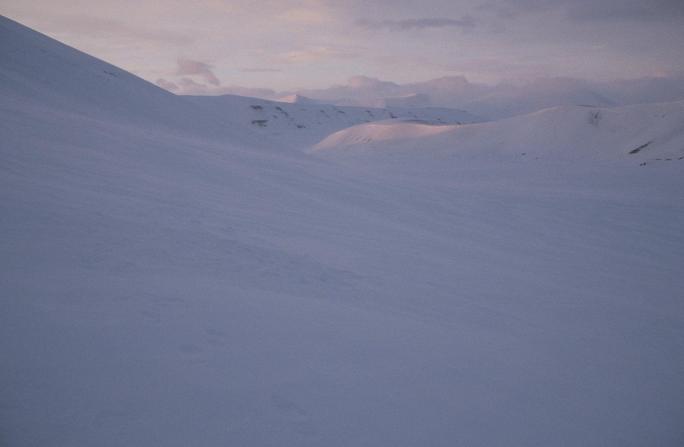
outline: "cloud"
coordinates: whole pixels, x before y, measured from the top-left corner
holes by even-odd
[[[279,54],[277,58],[280,61],[288,63],[309,63],[331,58],[344,59],[348,59],[358,57],[357,53],[352,52],[345,50],[328,47],[313,47],[307,49],[291,51]]]
[[[392,31],[404,31],[416,29],[441,28],[450,28],[469,29],[475,27],[476,23],[475,19],[469,16],[464,16],[459,19],[441,18],[425,18],[415,19],[393,20],[375,20],[361,19],[356,22],[358,26],[369,29],[386,29]]]
[[[282,72],[282,70],[281,69],[273,68],[266,68],[250,67],[246,67],[248,68],[243,68],[239,69],[240,72],[249,73],[273,73]]]
[[[156,85],[166,90],[179,95],[235,95],[261,98],[274,100],[290,92],[277,92],[271,89],[263,88],[254,88],[235,86],[214,86],[198,82],[190,78],[184,77],[174,82],[161,78],[156,81]]]
[[[171,92],[178,92],[180,88],[177,84],[171,81],[169,81],[163,78],[159,78],[155,83],[155,84],[163,89],[164,89]]]
[[[684,100],[684,74],[680,76],[640,78],[618,81],[592,81],[579,78],[559,77],[544,77],[490,84],[472,83],[462,76],[451,76],[420,82],[402,84],[361,76],[350,78],[347,84],[321,89],[296,91],[301,95],[317,100],[328,101],[333,104],[372,107],[387,103],[387,98],[411,98],[427,102],[427,97],[434,107],[462,108],[483,117],[500,118],[531,112],[552,106],[589,104],[607,106]]]
[[[278,96],[273,90],[260,88],[255,89],[232,86],[223,86],[218,78],[214,73],[211,65],[205,62],[184,58],[178,58],[176,70],[168,74],[172,79],[160,78],[155,81],[156,85],[168,91],[182,95],[213,95],[234,94],[246,96],[255,96],[267,98]],[[260,73],[281,72],[281,70],[276,68],[262,67],[246,68],[239,69],[239,71],[249,73]]]
[[[256,97],[266,99],[276,99],[281,96],[285,95],[286,93],[277,92],[271,89],[265,88],[254,88],[235,86],[229,86],[225,87],[222,87],[219,94],[230,94],[251,97]]]
[[[198,94],[202,95],[207,94],[212,94],[212,87],[195,81],[189,78],[184,77],[177,81],[176,82],[161,78],[156,81],[156,85],[170,92],[178,94]]]
[[[176,75],[187,76],[192,75],[196,75],[201,77],[208,83],[215,86],[220,86],[220,81],[214,74],[210,65],[204,62],[184,58],[180,58],[176,61],[178,65]]]
[[[585,0],[575,3],[569,3],[566,7],[566,12],[569,18],[577,20],[612,20],[649,21],[673,18],[680,18],[684,17],[684,1],[680,0],[652,0],[648,1],[638,0],[613,0],[597,2],[589,2]]]
[[[201,91],[205,91],[210,88],[207,85],[199,83],[190,78],[185,77],[180,79],[179,84],[182,89],[187,90],[195,89],[199,92]]]
[[[399,84],[392,82],[366,76],[357,75],[349,78],[346,84],[340,85],[336,85],[322,89],[306,89],[296,92],[304,96],[326,100],[345,99],[352,100],[353,103],[359,100],[364,100],[403,95],[404,92]]]
[[[305,25],[312,25],[324,23],[330,21],[330,17],[324,11],[307,8],[296,8],[287,10],[278,17],[285,21]]]
[[[177,83],[184,76],[209,86],[239,83],[252,86],[259,82],[278,89],[321,88],[359,72],[407,82],[458,73],[480,82],[495,82],[508,77],[559,75],[607,79],[623,75],[644,76],[657,70],[683,70],[684,0],[427,0],[418,3],[405,0],[265,0],[257,2],[217,0],[197,2],[170,0],[172,6],[159,7],[159,0],[136,0],[134,11],[113,0],[101,0],[96,8],[85,8],[86,0],[63,0],[45,3],[34,0],[0,0],[5,13],[67,43],[155,82],[159,77]],[[206,64],[190,74],[176,75],[176,58],[180,56]]]
[[[52,22],[50,28],[61,28],[66,29],[70,33],[89,36],[89,37],[107,40],[116,39],[122,40],[147,41],[147,42],[169,44],[178,46],[192,44],[194,39],[184,34],[167,30],[144,27],[137,27],[121,21],[107,18],[79,15],[68,15],[66,16],[57,16]]]
[[[157,85],[174,93],[182,95],[215,95],[222,94],[221,87],[213,86],[198,82],[188,77],[184,77],[174,82],[161,79],[157,81]],[[167,88],[171,86],[171,89]]]
[[[356,75],[348,78],[347,84],[349,87],[358,89],[361,88],[365,88],[382,89],[399,87],[396,83],[362,75]]]
[[[579,21],[616,21],[620,20],[642,22],[655,21],[675,18],[684,18],[684,1],[680,0],[589,0],[489,0],[479,6],[480,11],[491,10],[503,17],[510,18],[526,14],[535,14],[553,11],[559,12],[569,19]]]

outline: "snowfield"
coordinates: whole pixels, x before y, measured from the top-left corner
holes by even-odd
[[[241,110],[252,102],[229,105],[230,97],[201,100],[175,95],[2,17],[0,21],[0,367],[0,444],[11,446],[531,446],[680,446],[684,441],[684,233],[684,161],[650,160],[681,153],[681,103],[630,109],[600,109],[597,125],[585,121],[594,108],[550,110],[508,121],[458,126],[437,126],[399,120],[355,127],[332,136],[312,151],[300,146],[296,128],[270,135],[239,116],[220,116],[212,107]],[[359,139],[369,138],[383,150],[353,150]],[[627,152],[652,141],[635,155]]]
[[[394,154],[419,151],[434,156],[438,154],[464,157],[468,159],[514,159],[526,156],[554,160],[586,161],[591,160],[671,161],[684,159],[684,100],[679,102],[606,108],[571,106],[558,107],[497,121],[464,125],[440,125],[412,121],[390,120],[354,126],[338,131],[315,145],[315,149],[338,151],[381,151]]]
[[[291,102],[280,102],[230,95],[221,96],[183,96],[198,106],[203,108],[212,116],[225,120],[227,124],[249,126],[260,134],[277,141],[280,146],[288,145],[298,149],[315,144],[334,132],[360,124],[377,121],[402,119],[418,120],[433,124],[458,124],[479,122],[483,119],[461,110],[429,107],[423,108],[414,108],[397,106],[386,108],[371,108],[347,106],[337,106],[326,104],[316,104],[301,98],[288,98]]]

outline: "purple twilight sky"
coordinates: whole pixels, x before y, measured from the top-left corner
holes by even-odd
[[[353,75],[365,75],[404,83],[462,74],[472,81],[493,82],[549,76],[565,76],[600,80],[678,75],[684,71],[684,0],[432,0],[414,1],[394,0],[279,0],[243,1],[203,0],[3,0],[0,13],[154,82],[181,84],[219,91],[229,86],[266,87],[281,90],[324,87],[341,83]]]

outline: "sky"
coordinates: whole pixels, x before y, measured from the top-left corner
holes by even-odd
[[[77,48],[170,89],[189,87],[219,92],[229,86],[262,87],[283,91],[343,84],[352,76],[361,75],[403,83],[417,82],[447,76],[465,76],[469,81],[489,83],[559,76],[601,80],[679,75],[684,71],[684,0],[323,0],[255,0],[251,1],[201,0],[1,0],[0,13]]]

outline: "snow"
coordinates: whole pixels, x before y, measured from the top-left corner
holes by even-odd
[[[368,126],[396,126],[402,133],[397,151],[322,149],[305,152],[296,128],[283,127],[270,135],[239,112],[254,101],[220,98],[203,103],[165,91],[4,18],[0,20],[0,288],[0,443],[13,446],[229,445],[282,446],[492,446],[563,445],[604,446],[682,445],[684,409],[684,314],[683,160],[639,165],[649,151],[675,151],[678,104],[631,110],[603,111],[593,140],[610,144],[610,129],[620,129],[619,146],[605,148],[616,157],[583,158],[593,147],[580,147],[570,159],[557,154],[588,128],[582,122],[593,109],[545,112],[523,123],[554,128],[560,146],[527,148],[530,154],[550,153],[534,162],[502,156],[512,139],[486,157],[450,157],[455,149],[415,151],[414,142],[441,137],[451,142],[462,129],[485,136],[509,137],[521,122],[509,121],[452,127],[397,120]],[[655,141],[642,153],[622,155],[644,136]],[[307,111],[296,117],[315,127]],[[648,121],[635,128],[631,115]]]
[[[377,105],[381,107],[431,107],[431,100],[428,95],[420,93],[410,94],[383,98],[377,101]]]
[[[606,107],[684,100],[684,78],[680,74],[662,77],[603,81],[592,81],[562,77],[546,77],[525,80],[507,81],[492,85],[469,82],[464,76],[450,76],[417,83],[401,84],[364,77],[353,77],[344,85],[333,86],[326,89],[302,90],[299,92],[308,97],[340,105],[373,106],[386,104],[394,98],[421,98],[420,104],[463,109],[489,120],[507,118],[558,106],[579,106]]]
[[[286,95],[278,99],[278,102],[292,103],[303,104],[319,104],[320,102],[316,100],[297,94],[292,94],[290,95]]]
[[[338,131],[315,145],[315,150],[335,152],[382,152],[392,154],[420,152],[424,159],[426,154],[464,157],[468,159],[538,159],[586,161],[591,160],[627,160],[640,162],[661,160],[678,161],[684,156],[684,101],[670,103],[637,105],[611,108],[569,106],[557,107],[498,121],[465,125],[435,125],[431,123],[388,121],[359,125]]]
[[[302,100],[283,102],[231,95],[221,96],[185,96],[184,98],[207,111],[211,116],[219,118],[235,126],[247,126],[283,145],[289,145],[298,149],[315,144],[332,133],[358,124],[391,119],[414,119],[439,124],[474,123],[483,119],[461,110],[444,108],[396,107],[382,108],[343,106],[338,106],[327,104],[316,104]]]

